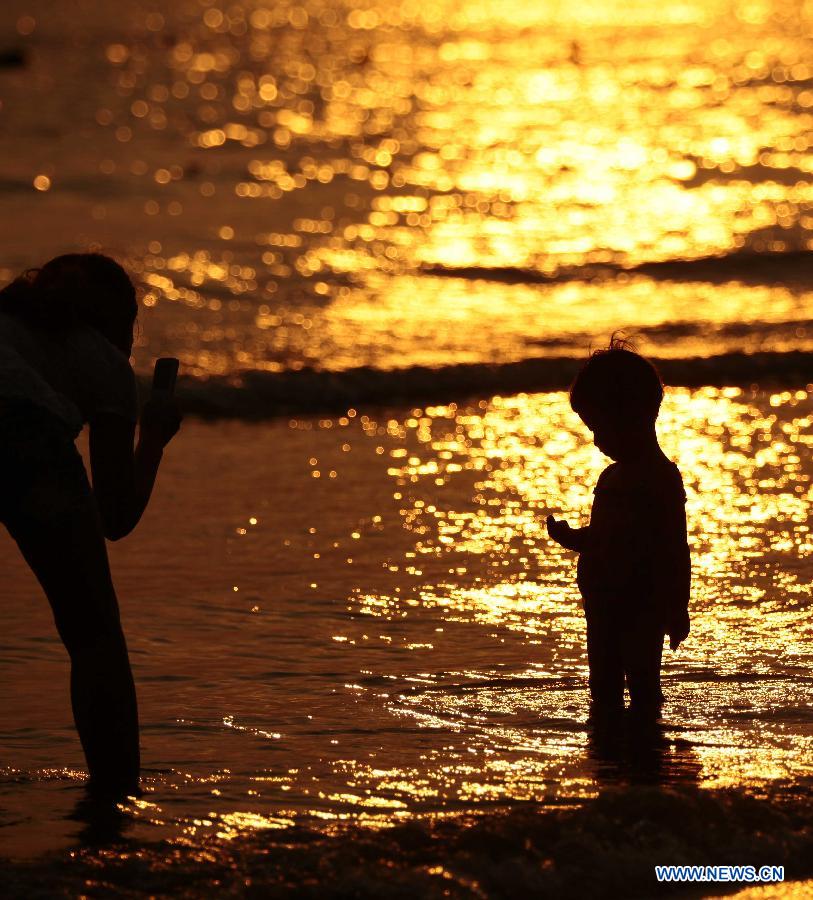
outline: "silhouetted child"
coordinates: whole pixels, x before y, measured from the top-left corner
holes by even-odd
[[[689,633],[688,605],[690,578],[690,562],[686,531],[685,494],[679,469],[663,454],[654,429],[664,391],[655,367],[615,338],[608,349],[594,352],[577,376],[570,391],[571,406],[592,432],[596,446],[615,461],[602,472],[596,487],[589,526],[573,529],[564,521],[547,517],[549,535],[561,545],[579,553],[577,582],[582,595],[586,618],[590,690],[593,714],[605,715],[623,710],[625,678],[633,711],[644,716],[657,715],[664,697],[659,686],[663,635],[669,635],[671,649],[676,649]]]

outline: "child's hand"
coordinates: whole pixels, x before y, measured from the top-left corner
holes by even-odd
[[[670,647],[672,651],[676,650],[683,641],[688,637],[690,630],[690,626],[688,612],[683,612],[669,626],[668,633],[670,640]]]
[[[550,515],[546,517],[546,522],[549,536],[555,541],[566,548],[571,549],[572,539],[572,529],[566,521],[562,520],[557,520],[554,516]]]
[[[557,520],[554,516],[549,515],[546,520],[549,536],[555,541],[567,549],[580,553],[585,549],[589,529],[587,527],[574,529],[568,523],[563,520]]]

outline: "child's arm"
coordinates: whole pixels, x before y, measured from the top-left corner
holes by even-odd
[[[674,612],[671,621],[667,623],[667,633],[670,639],[670,649],[676,650],[683,641],[688,637],[690,630],[690,625],[688,609],[684,609]]]
[[[675,534],[676,542],[665,568],[666,584],[665,598],[667,607],[667,616],[666,629],[670,639],[670,649],[675,650],[689,636],[690,626],[688,607],[690,595],[691,571],[690,555],[684,532]]]
[[[555,541],[567,549],[577,552],[581,552],[585,547],[589,530],[589,526],[574,529],[568,523],[563,520],[558,520],[550,514],[546,520],[549,536]]]
[[[664,605],[666,632],[670,639],[670,646],[673,651],[688,637],[690,629],[688,606],[690,597],[691,575],[690,553],[687,541],[687,530],[684,497],[681,490],[681,495],[667,496],[658,510],[657,520],[652,523],[650,534],[654,541],[652,549],[652,562],[658,591]]]

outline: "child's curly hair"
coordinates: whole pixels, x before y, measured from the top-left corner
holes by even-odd
[[[635,422],[656,420],[663,397],[663,384],[657,371],[651,363],[636,352],[632,344],[614,333],[607,348],[594,351],[577,375],[570,389],[570,401],[572,409],[583,419],[600,414]]]

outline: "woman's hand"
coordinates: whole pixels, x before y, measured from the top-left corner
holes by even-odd
[[[139,427],[139,443],[148,445],[151,449],[162,450],[168,444],[179,430],[182,419],[180,408],[175,398],[171,395],[154,394],[144,405],[141,412]]]

